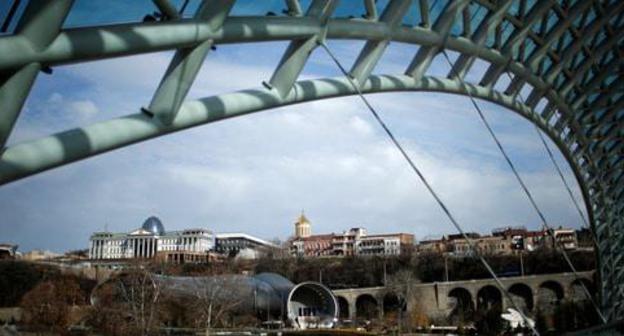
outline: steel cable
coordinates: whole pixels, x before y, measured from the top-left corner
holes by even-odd
[[[325,43],[319,42],[320,46],[324,49],[346,78],[356,91],[357,94],[364,103],[375,119],[407,162],[413,171],[418,177],[435,200],[450,221],[466,241],[471,251],[478,257],[480,261],[494,280],[496,284],[520,315],[535,335],[540,335],[536,328],[533,321],[527,317],[497,276],[493,269],[485,259],[479,252],[478,248],[472,239],[468,236],[454,217],[448,208],[432,187],[419,169],[374,108],[368,101],[361,91],[359,86],[353,79]]]
[[[511,160],[481,109],[467,87],[462,77],[457,72],[445,49],[442,49],[442,53],[451,68],[451,70],[459,82],[465,89],[465,91],[478,114],[482,122],[491,136],[500,152],[511,169],[515,177],[541,221],[544,228],[552,238],[554,245],[560,248],[563,256],[577,280],[581,278],[571,260],[563,247],[554,235],[554,231],[549,225],[543,213],[523,180],[519,174],[515,166]],[[586,295],[591,302],[593,306],[603,323],[607,322],[593,297],[583,282],[579,281]]]

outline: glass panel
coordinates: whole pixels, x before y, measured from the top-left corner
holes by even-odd
[[[5,35],[10,35],[14,33],[16,27],[20,17],[21,17],[29,1],[9,0],[0,1],[0,36]]]
[[[253,0],[237,0],[234,5],[231,11],[230,15],[235,16],[254,16],[277,15],[285,15],[287,9],[286,4],[284,0],[265,0],[261,1]]]
[[[63,25],[64,28],[68,28],[101,25],[105,25],[143,21],[147,16],[159,12],[151,0],[137,0],[133,1],[121,0],[76,0],[73,5]]]

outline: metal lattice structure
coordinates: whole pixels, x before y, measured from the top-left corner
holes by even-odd
[[[353,39],[367,41],[349,72],[364,93],[404,91],[431,91],[475,96],[508,108],[534,123],[553,140],[570,164],[581,188],[597,243],[602,309],[609,320],[624,319],[624,160],[624,71],[624,0],[393,0],[389,1],[349,0],[347,6],[332,0],[287,0],[280,3],[285,15],[264,12],[246,16],[232,15],[232,9],[243,1],[213,0],[202,2],[192,17],[183,17],[169,0],[152,0],[160,13],[155,21],[65,29],[62,24],[72,8],[73,0],[29,0],[20,15],[12,7],[9,15],[17,16],[14,30],[0,39],[0,185],[62,165],[166,134],[228,118],[287,105],[356,94],[346,77],[296,81],[312,51],[327,39]],[[177,50],[149,105],[136,113],[7,147],[6,142],[38,73],[60,65],[157,51]],[[191,101],[184,100],[208,52],[217,44],[237,44],[258,41],[290,41],[272,77],[262,87]],[[393,41],[419,45],[416,55],[405,55],[413,60],[403,74],[370,75],[389,44]],[[460,54],[447,77],[426,76],[434,58],[444,49]],[[477,59],[490,65],[478,81],[470,82],[463,80]],[[498,90],[496,84],[507,76],[511,81],[505,88]],[[347,12],[346,17],[335,17],[337,8]]]

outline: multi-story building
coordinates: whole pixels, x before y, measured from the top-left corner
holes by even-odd
[[[311,224],[307,218],[302,213],[295,223],[295,237],[289,241],[291,255],[302,257],[337,256],[368,255],[399,255],[407,252],[413,250],[414,239],[413,235],[404,233],[373,235],[368,235],[366,228],[355,228],[345,231],[341,234],[330,234],[312,235]]]
[[[357,254],[359,250],[359,245],[361,241],[362,237],[367,236],[367,231],[363,228],[352,228],[349,230],[345,231],[341,234],[334,234],[332,238],[332,254],[339,256],[351,256]]]
[[[408,253],[413,250],[414,242],[414,236],[410,234],[400,233],[395,234],[383,234],[366,236],[361,238],[356,250],[358,255],[399,255]]]
[[[450,246],[447,237],[443,237],[439,239],[431,239],[423,240],[418,243],[416,247],[417,252],[422,253],[426,253],[443,254],[449,252]]]
[[[493,255],[500,254],[510,254],[512,250],[511,245],[511,241],[502,236],[486,236],[484,237],[475,238],[471,240],[480,253]],[[473,252],[467,240],[462,238],[463,239],[456,239],[451,242],[452,248],[453,246],[452,252],[456,255],[460,256],[465,255],[472,255]]]
[[[594,239],[593,234],[591,230],[587,228],[582,228],[576,231],[577,239],[578,249],[589,250],[593,250],[595,246],[594,245]]]
[[[272,249],[280,248],[274,244],[257,237],[243,233],[220,233],[216,234],[215,245],[215,251],[220,254],[236,256],[242,251],[248,251],[253,252],[254,256]]]
[[[329,256],[333,254],[332,245],[333,234],[325,234],[323,235],[312,235],[308,237],[302,238],[297,238],[293,239],[290,243],[290,251],[292,255],[300,257],[306,256],[309,257],[313,256],[317,257],[322,256]]]
[[[158,258],[170,262],[180,263],[205,261],[208,257],[209,251],[214,248],[214,235],[207,229],[200,228],[166,232],[163,223],[156,217],[152,216],[147,219],[140,228],[128,233],[96,232],[90,237],[89,258],[94,260],[135,259]]]
[[[476,233],[467,233],[468,238],[471,240],[481,253],[490,254],[512,254],[521,253],[525,251],[531,252],[540,249],[547,249],[556,248],[555,244],[563,246],[566,249],[577,249],[579,245],[576,231],[572,229],[565,229],[561,228],[553,230],[551,234],[544,230],[530,231],[523,227],[507,227],[493,230],[491,236],[481,236]],[[473,255],[470,245],[463,235],[457,234],[453,234],[441,239],[421,241],[417,247],[418,252],[441,253],[451,253],[457,256]],[[583,238],[587,240],[591,238]]]
[[[572,250],[578,248],[578,242],[577,237],[576,230],[572,229],[566,229],[560,228],[553,230],[553,234],[555,241],[557,245],[562,247],[566,250]]]
[[[523,238],[523,250],[530,252],[543,248],[546,244],[547,238],[547,232],[543,231],[527,231],[526,235]]]

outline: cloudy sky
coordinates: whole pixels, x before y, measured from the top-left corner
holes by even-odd
[[[151,214],[160,217],[168,230],[202,226],[218,232],[244,231],[265,238],[286,238],[293,233],[293,223],[303,208],[316,233],[336,232],[356,226],[366,227],[371,233],[408,232],[420,239],[455,232],[451,225],[357,97],[349,97],[290,106],[215,123],[144,142],[40,174],[0,187],[0,241],[18,243],[22,251],[38,248],[61,251],[86,247],[90,233],[100,230],[129,231],[137,227]],[[541,224],[466,97],[431,93],[393,93],[368,96],[459,221],[467,230],[485,232],[500,226],[521,225],[535,229]],[[57,67],[52,75],[40,74],[8,143],[27,141],[59,131],[137,112],[141,106],[147,105],[173,53],[165,52]],[[479,102],[552,225],[579,227],[581,222],[531,124],[510,111],[486,102]],[[283,42],[220,46],[208,55],[188,99],[193,99],[260,86],[261,81],[268,80],[287,44]],[[402,73],[418,47],[392,43],[374,73]],[[339,76],[339,71],[322,49],[314,51],[301,79]],[[330,41],[330,47],[349,68],[363,43],[355,41]],[[435,60],[428,74],[445,75],[449,68],[442,57]],[[580,201],[578,189],[564,158],[555,153]],[[468,79],[476,78],[486,65],[477,62]]]

